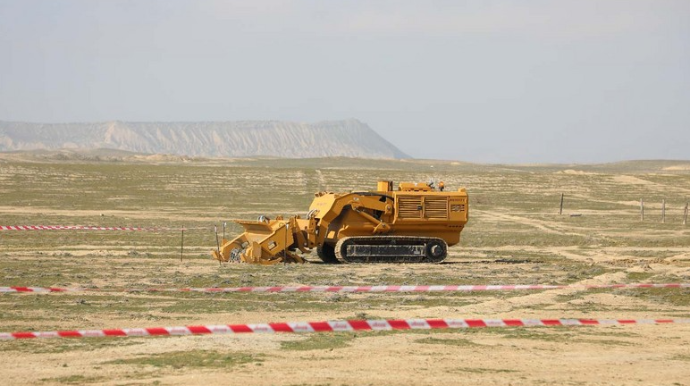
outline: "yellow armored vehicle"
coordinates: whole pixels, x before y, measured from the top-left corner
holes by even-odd
[[[235,221],[244,227],[245,232],[231,241],[223,239],[212,253],[213,257],[222,262],[232,261],[267,265],[282,262],[304,262],[298,252],[307,253],[316,248],[319,258],[326,263],[437,263],[446,259],[448,247],[460,242],[460,234],[468,220],[468,196],[464,187],[454,192],[444,190],[443,182],[439,183],[439,190],[434,189],[433,183],[400,183],[395,191],[392,181],[378,181],[377,191],[344,193],[320,192],[316,194],[306,217],[295,216],[285,219],[281,216],[271,219],[262,216],[256,221]]]

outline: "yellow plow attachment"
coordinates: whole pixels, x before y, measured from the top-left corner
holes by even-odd
[[[252,264],[271,265],[280,263],[297,262],[302,263],[306,261],[295,253],[290,251],[289,247],[295,244],[295,237],[291,229],[296,223],[295,219],[284,220],[280,218],[275,220],[257,221],[234,221],[245,228],[245,232],[233,240],[223,239],[218,249],[212,252],[213,257],[220,262],[240,262]]]

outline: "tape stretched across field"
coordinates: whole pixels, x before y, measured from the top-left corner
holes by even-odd
[[[76,226],[54,225],[13,225],[9,226],[0,226],[0,231],[38,231],[47,230],[51,231],[56,230],[79,230],[102,231],[143,231],[147,232],[164,231],[178,231],[196,229],[203,229],[207,230],[211,228],[208,227],[186,228],[176,227],[139,227],[117,226],[112,227],[96,226]]]
[[[491,327],[543,327],[566,326],[601,326],[624,325],[685,324],[690,323],[690,319],[506,319],[411,319],[407,320],[354,320],[255,324],[219,325],[118,329],[96,330],[76,330],[64,331],[0,333],[0,340],[9,340],[43,338],[70,338],[169,336],[218,334],[265,333],[298,333],[409,330],[454,329]]]
[[[484,291],[509,291],[532,290],[571,289],[637,289],[660,288],[690,288],[690,283],[632,283],[627,284],[577,285],[426,285],[392,286],[385,285],[379,286],[284,286],[262,287],[224,287],[202,288],[155,288],[157,287],[139,289],[133,288],[116,288],[44,287],[0,287],[0,293],[39,293],[94,292],[190,292],[213,293],[251,293],[332,292],[348,293],[361,292],[461,292]]]

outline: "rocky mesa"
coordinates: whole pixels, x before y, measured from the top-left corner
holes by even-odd
[[[0,121],[0,151],[54,150],[63,149],[86,150],[104,148],[151,154],[169,154],[206,157],[238,157],[269,156],[289,158],[342,157],[397,159],[409,157],[365,124],[355,119],[337,121],[326,121],[314,123],[302,123],[279,121],[193,122],[125,122],[119,121],[92,123],[72,123],[50,124]]]

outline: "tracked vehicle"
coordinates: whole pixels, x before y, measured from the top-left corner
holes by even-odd
[[[281,216],[271,219],[262,216],[256,221],[236,220],[246,231],[232,240],[221,240],[211,255],[220,262],[240,262],[269,265],[284,262],[305,262],[298,252],[307,253],[316,248],[318,258],[327,263],[437,263],[446,259],[448,247],[460,242],[460,234],[468,220],[468,195],[464,188],[452,192],[443,190],[443,183],[439,183],[440,189],[436,189],[432,183],[400,183],[395,191],[393,181],[378,181],[377,191],[342,193],[322,192],[316,193],[305,219],[297,215],[286,219]]]

